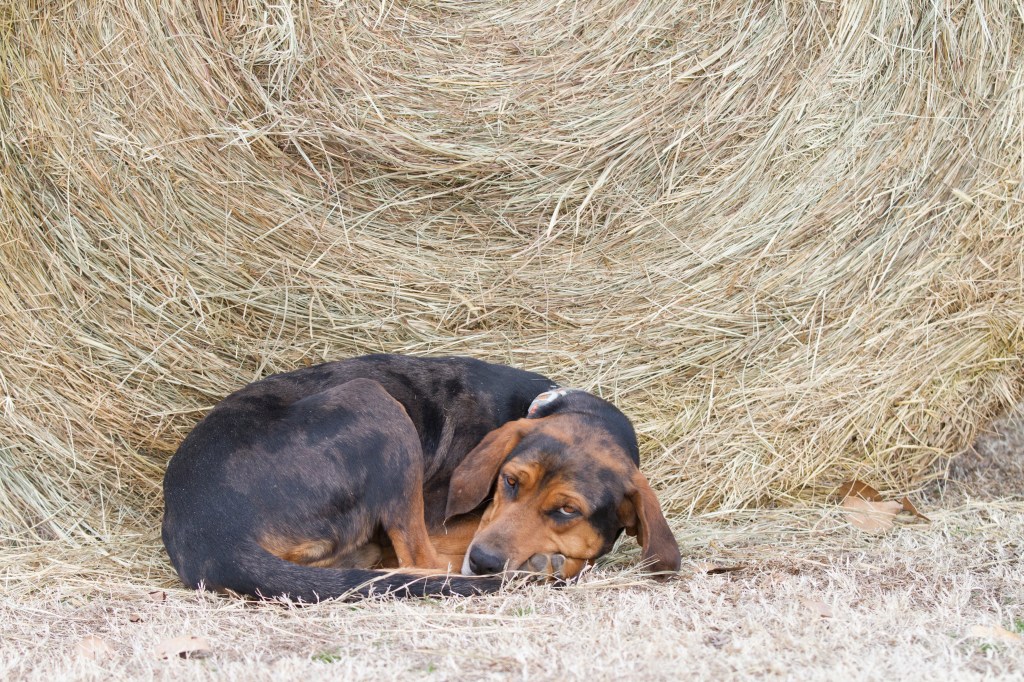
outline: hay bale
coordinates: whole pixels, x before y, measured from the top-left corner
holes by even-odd
[[[648,471],[671,514],[808,497],[854,475],[900,490],[920,482],[936,459],[959,451],[994,414],[1021,396],[1024,305],[1021,190],[1024,117],[1024,30],[1014,2],[985,0],[958,7],[912,3],[843,2],[830,5],[612,0],[573,2],[134,3],[129,0],[84,0],[64,4],[9,2],[0,7],[0,270],[0,410],[0,536],[78,543],[140,531],[154,544],[163,466],[181,438],[212,404],[239,385],[272,372],[370,351],[464,353],[545,372],[618,401],[638,424]]]

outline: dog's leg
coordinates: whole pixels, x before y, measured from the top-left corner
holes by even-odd
[[[406,491],[410,493],[401,507],[392,510],[383,521],[386,533],[394,548],[399,568],[414,568],[447,570],[448,564],[440,559],[430,539],[424,520],[424,504],[422,490],[422,472],[414,486]]]
[[[356,545],[344,548],[340,554],[347,555],[366,542],[364,538],[376,526],[383,530],[393,548],[399,569],[446,569],[447,563],[439,559],[428,535],[424,512],[424,461],[419,436],[404,407],[377,382],[366,379],[355,379],[299,401],[290,408],[296,422],[294,430],[303,443],[312,439],[318,448],[309,459],[317,463],[337,467],[337,472],[324,483],[324,466],[304,472],[316,492],[323,492],[327,508],[336,508],[338,499],[351,507],[333,523],[346,523],[333,529],[336,537],[353,538],[352,519],[358,517],[369,525],[360,525]]]
[[[369,497],[387,498],[387,502],[380,506],[380,525],[390,541],[400,569],[420,569],[446,571],[449,563],[440,559],[428,534],[425,517],[424,486],[424,467],[422,451],[418,435],[413,424],[400,404],[389,395],[383,400],[393,402],[395,408],[401,411],[402,418],[392,418],[391,440],[387,451],[379,454],[378,465],[383,475],[378,489],[372,493],[367,491]]]

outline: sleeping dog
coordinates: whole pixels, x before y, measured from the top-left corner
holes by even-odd
[[[274,375],[246,386],[223,400],[192,430],[169,462],[164,481],[163,541],[178,575],[190,587],[307,601],[380,592],[408,595],[490,592],[500,586],[502,573],[524,570],[563,579],[577,575],[587,563],[608,552],[623,530],[639,538],[644,562],[655,572],[679,570],[680,553],[654,494],[640,470],[636,437],[630,421],[613,405],[587,392],[560,389],[542,375],[463,357],[429,358],[370,355]]]

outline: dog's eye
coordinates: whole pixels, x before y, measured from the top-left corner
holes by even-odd
[[[578,509],[570,505],[564,505],[557,509],[558,513],[566,517],[571,517],[576,515],[580,512]]]
[[[514,490],[518,486],[518,481],[514,477],[510,476],[504,476],[504,482],[507,487]]]

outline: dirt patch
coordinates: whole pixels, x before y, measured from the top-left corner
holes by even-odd
[[[948,462],[944,478],[938,480],[929,491],[940,500],[967,497],[986,500],[1006,498],[1015,499],[1024,499],[1024,402],[1016,409],[994,422],[972,447]]]

